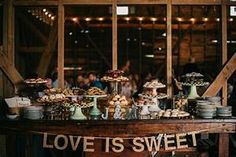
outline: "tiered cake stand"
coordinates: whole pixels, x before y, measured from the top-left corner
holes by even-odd
[[[162,86],[150,87],[143,87],[146,88],[148,90],[152,90],[152,94],[150,95],[148,95],[144,93],[139,94],[139,96],[143,98],[145,103],[147,104],[140,104],[136,106],[141,107],[142,107],[141,111],[140,112],[141,117],[144,116],[146,116],[150,114],[150,112],[157,112],[161,110],[159,106],[160,102],[158,101],[161,99],[167,98],[167,94],[161,93],[157,93],[157,89],[164,88],[165,88],[165,85],[160,85]]]

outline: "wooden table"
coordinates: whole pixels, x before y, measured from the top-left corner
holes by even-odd
[[[175,119],[162,119],[160,120],[139,120],[121,121],[123,120],[115,121],[56,121],[51,121],[39,120],[35,121],[27,120],[0,120],[0,134],[25,133],[42,133],[46,132],[52,134],[59,135],[57,134],[71,135],[103,137],[142,137],[156,135],[160,133],[169,134],[183,133],[195,131],[204,131],[204,133],[219,133],[219,157],[227,157],[229,154],[229,138],[228,133],[236,133],[236,119]]]

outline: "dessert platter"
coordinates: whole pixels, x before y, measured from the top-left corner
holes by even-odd
[[[88,90],[86,93],[85,97],[90,98],[94,99],[93,100],[93,107],[90,112],[90,118],[94,120],[96,120],[100,119],[100,118],[102,114],[102,112],[98,109],[97,104],[97,99],[100,98],[107,97],[106,93],[102,90],[96,87],[93,87],[89,89]]]
[[[38,78],[36,79],[26,79],[24,82],[27,84],[43,84],[47,83],[47,80],[46,79]]]
[[[129,78],[122,75],[125,73],[121,70],[109,70],[106,75],[101,78],[101,81],[108,82],[124,82],[129,81]]]
[[[183,82],[181,84],[184,86],[190,86],[190,91],[188,95],[188,99],[194,99],[200,97],[197,92],[197,87],[200,86],[205,86],[209,85],[209,82],[204,82],[204,76],[201,74],[200,73],[192,72],[193,73],[188,73],[182,76],[183,80]]]

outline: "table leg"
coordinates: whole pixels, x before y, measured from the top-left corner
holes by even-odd
[[[221,134],[219,134],[219,147],[218,145],[219,153],[219,157],[229,157],[229,134],[223,133]]]

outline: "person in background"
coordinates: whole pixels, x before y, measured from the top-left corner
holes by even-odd
[[[188,74],[186,73],[198,72],[199,74],[200,71],[198,66],[194,57],[191,56],[189,59],[189,62],[188,63],[184,65],[183,70],[183,75]]]
[[[54,88],[58,88],[58,77],[57,79],[58,75],[57,72],[54,72],[52,75],[52,87]],[[66,80],[64,82],[64,88],[70,88],[70,87]]]
[[[84,82],[84,78],[82,74],[79,74],[76,79],[76,83],[75,86],[79,88],[83,88],[85,83]]]
[[[96,87],[102,89],[103,89],[102,83],[98,80],[95,73],[89,73],[88,76],[89,81],[90,85],[89,87]]]

